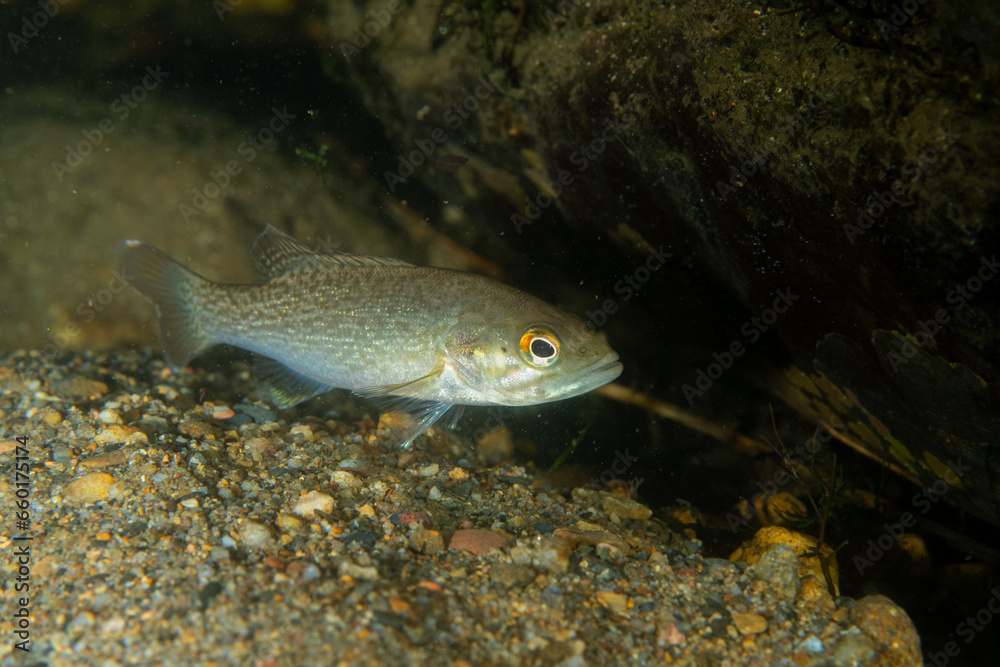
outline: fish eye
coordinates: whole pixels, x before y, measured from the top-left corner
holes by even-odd
[[[552,332],[540,327],[532,327],[523,333],[520,340],[520,346],[522,357],[530,364],[537,367],[545,367],[554,363],[558,358],[560,351],[560,341]]]

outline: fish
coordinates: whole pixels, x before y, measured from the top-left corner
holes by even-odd
[[[398,435],[404,448],[454,406],[530,406],[575,397],[615,380],[624,367],[601,333],[594,331],[579,317],[517,289],[481,275],[442,268],[419,266],[397,259],[329,251],[316,252],[268,223],[251,248],[251,257],[260,282],[253,284],[223,284],[200,276],[151,245],[132,239],[122,241],[118,255],[138,292],[155,305],[158,334],[165,364],[177,371],[214,345],[227,344],[252,352],[254,371],[262,397],[282,410],[339,387],[365,398],[382,399],[395,411],[412,415],[411,425]]]

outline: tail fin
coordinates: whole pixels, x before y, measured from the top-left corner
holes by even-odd
[[[119,256],[124,264],[123,274],[144,297],[156,306],[159,337],[165,361],[174,369],[183,368],[193,359],[215,343],[205,329],[206,319],[199,306],[198,293],[209,284],[208,280],[194,273],[164,253],[149,245],[135,240],[125,240],[122,245]]]

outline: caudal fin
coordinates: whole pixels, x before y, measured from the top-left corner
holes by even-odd
[[[200,309],[198,296],[210,282],[194,273],[164,253],[149,245],[135,240],[125,240],[120,250],[120,257],[124,265],[123,274],[142,295],[156,306],[159,337],[165,361],[173,368],[178,370],[215,343],[205,329],[206,319]]]

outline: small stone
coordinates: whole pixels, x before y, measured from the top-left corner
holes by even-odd
[[[214,428],[206,422],[194,419],[186,419],[179,424],[178,429],[181,433],[191,438],[199,439],[214,435]]]
[[[617,494],[601,491],[599,494],[601,503],[605,512],[612,516],[616,516],[620,519],[627,519],[646,520],[650,518],[652,514],[652,510],[642,504]]]
[[[109,532],[104,531],[96,533],[95,537],[96,540],[106,542],[111,540],[111,535]]]
[[[291,514],[284,513],[280,513],[277,518],[276,523],[281,530],[292,532],[302,526],[303,521],[298,517]]]
[[[502,536],[490,530],[482,529],[466,529],[455,531],[449,543],[449,548],[457,550],[463,550],[478,556],[486,554],[493,549],[505,549],[508,545],[507,540]]]
[[[226,406],[215,406],[212,411],[212,418],[218,420],[224,420],[229,419],[235,416],[235,411]]]
[[[567,540],[571,543],[571,550],[580,544],[596,547],[600,545],[605,544],[620,552],[624,556],[630,555],[631,549],[624,539],[607,531],[597,529],[591,530],[582,530],[575,528],[562,527],[555,530],[553,536]]]
[[[102,424],[108,425],[113,424],[121,424],[122,420],[119,414],[113,410],[105,409],[98,413],[97,417],[97,421]]]
[[[878,652],[874,642],[867,636],[863,634],[845,634],[833,649],[833,653],[830,664],[839,666],[868,665],[873,664],[873,659]]]
[[[237,536],[245,548],[263,551],[268,551],[276,548],[276,544],[269,529],[262,524],[251,520],[246,520],[239,525],[237,529]]]
[[[185,507],[191,509],[198,508],[200,504],[198,498],[188,498],[181,501],[180,504]]]
[[[800,579],[799,574],[800,563],[798,557],[792,549],[785,545],[776,544],[771,547],[753,563],[752,573],[758,580],[768,583],[776,595],[782,599],[794,600],[797,593]],[[733,560],[740,560],[734,553]]]
[[[333,511],[335,504],[334,499],[328,495],[314,490],[306,493],[299,497],[294,507],[293,512],[298,515],[309,518],[313,517],[317,509],[328,514]]]
[[[234,411],[249,415],[255,422],[263,424],[276,421],[276,414],[271,410],[264,407],[248,404],[238,404],[233,406]]]
[[[440,552],[444,549],[443,539],[439,532],[434,530],[429,530],[420,525],[410,536],[408,542],[409,547],[414,551],[426,555],[433,555]]]
[[[535,573],[531,568],[516,564],[504,563],[497,563],[491,567],[488,574],[491,582],[507,588],[526,585],[532,582],[535,577]]]
[[[425,580],[420,582],[416,587],[421,588],[428,590],[432,592],[439,593],[443,592],[442,587],[438,584],[431,581]]]
[[[337,484],[339,487],[353,489],[359,489],[364,486],[363,482],[350,472],[343,470],[336,470],[331,473],[331,481]]]
[[[50,407],[46,407],[35,416],[43,422],[51,426],[54,426],[62,422],[63,418],[59,412]]]
[[[110,452],[106,452],[87,459],[80,462],[80,467],[86,469],[99,469],[113,466],[123,464],[127,462],[127,458],[124,451],[120,450],[115,450]]]
[[[418,475],[424,477],[429,477],[433,476],[437,474],[439,470],[439,466],[435,463],[420,468],[417,472]]]
[[[341,577],[348,576],[355,579],[368,580],[375,580],[379,578],[379,574],[376,568],[372,566],[360,566],[346,559],[339,564],[338,571]]]
[[[120,496],[121,494],[115,483],[115,478],[106,473],[90,473],[73,481],[63,489],[63,498],[68,501],[82,503],[92,503]]]
[[[736,613],[732,615],[732,623],[743,636],[762,633],[766,631],[768,626],[768,622],[766,618],[758,614],[746,613]]]
[[[94,399],[99,398],[108,392],[108,387],[105,383],[87,378],[77,375],[72,375],[62,379],[55,383],[55,393],[64,397],[80,399]]]
[[[595,594],[599,604],[608,609],[612,612],[620,616],[628,616],[628,597],[623,594],[606,591],[599,591]]]
[[[148,439],[145,433],[137,429],[127,426],[119,424],[113,424],[103,427],[94,439],[94,442],[101,444],[131,444],[144,443],[148,444]]]
[[[814,578],[809,587],[810,599],[821,596],[826,588],[825,577],[819,558],[815,556],[817,541],[813,537],[778,526],[768,526],[760,529],[751,539],[746,541],[732,553],[729,559],[754,565],[767,552],[776,546],[781,545],[791,549],[797,557],[797,568],[798,576],[804,579],[809,576]],[[839,573],[834,552],[828,545],[824,545],[822,551],[824,560],[828,565],[828,571],[836,594],[839,590]],[[769,579],[758,572],[757,576],[761,579]],[[825,596],[829,598],[828,591]]]
[[[904,610],[887,597],[880,595],[872,595],[860,599],[851,607],[849,615],[852,622],[860,628],[862,632],[873,640],[880,650],[880,657],[871,664],[898,665],[917,665],[922,664],[921,646],[920,639],[913,623]]]
[[[433,486],[428,493],[428,499],[432,501],[440,500],[443,496],[442,492],[438,488],[437,486]]]
[[[469,477],[469,473],[464,468],[458,467],[454,467],[448,474],[450,479],[455,480],[464,480]]]
[[[291,427],[289,431],[289,436],[294,436],[299,435],[303,441],[312,441],[314,436],[311,428],[307,425],[298,424]]]
[[[555,536],[553,537],[541,537],[536,540],[532,560],[533,564],[549,572],[558,574],[565,573],[569,567],[569,557],[573,549],[573,542],[565,538]]]

